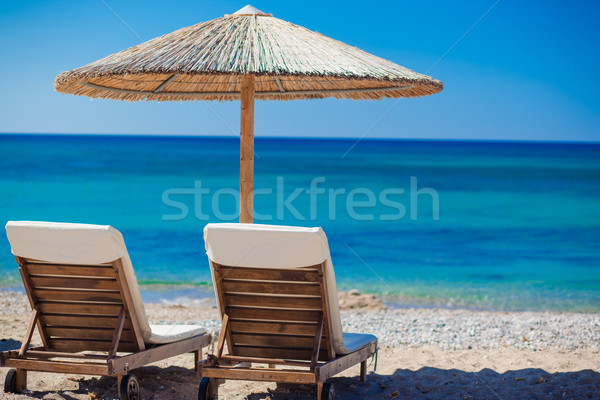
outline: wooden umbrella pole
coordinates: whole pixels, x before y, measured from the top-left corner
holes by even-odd
[[[253,190],[254,168],[254,105],[255,83],[254,75],[242,75],[241,98],[241,122],[240,147],[240,223],[253,223]]]

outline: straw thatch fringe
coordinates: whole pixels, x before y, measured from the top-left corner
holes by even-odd
[[[370,99],[422,96],[440,92],[443,87],[441,82],[307,29],[270,16],[247,15],[224,17],[185,28],[138,45],[77,69],[59,75],[55,81],[55,89],[60,92],[97,98],[107,98],[130,101],[145,100],[239,100],[241,75],[253,73],[256,77],[256,98],[285,100],[333,97],[337,98]]]

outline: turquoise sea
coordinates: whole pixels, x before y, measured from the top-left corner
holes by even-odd
[[[386,300],[402,307],[459,307],[500,310],[545,310],[600,311],[600,144],[406,141],[363,140],[349,152],[354,140],[278,139],[257,138],[255,149],[255,209],[261,223],[322,226],[328,236],[339,287],[383,294]],[[212,291],[202,232],[205,223],[235,218],[239,171],[239,142],[237,138],[86,136],[54,135],[0,135],[0,224],[10,220],[36,220],[109,224],[123,232],[145,299],[158,300],[180,296],[201,297]],[[0,234],[0,288],[21,289],[20,278],[3,228]]]

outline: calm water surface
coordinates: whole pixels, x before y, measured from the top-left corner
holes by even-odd
[[[574,144],[407,141],[363,141],[342,159],[353,140],[267,139],[256,139],[255,189],[267,189],[255,199],[256,215],[273,216],[271,223],[323,227],[328,236],[340,289],[354,288],[386,295],[386,299],[400,306],[433,306],[515,310],[551,310],[600,311],[600,145]],[[35,220],[111,224],[123,233],[146,299],[207,296],[212,290],[202,234],[204,224],[230,218],[237,212],[233,191],[238,189],[239,143],[236,138],[209,138],[4,135],[0,137],[0,224],[10,220]],[[0,237],[0,287],[17,289],[22,285],[4,231]],[[368,203],[373,192],[375,206],[355,208],[354,218],[345,208],[349,193],[356,189],[353,200]],[[305,191],[316,177],[320,191],[312,200]],[[395,207],[383,204],[379,196],[385,190]],[[411,176],[420,194],[411,202]],[[193,195],[200,185],[211,191],[208,195]],[[435,218],[435,203],[432,189],[439,200],[439,218]],[[346,191],[331,200],[330,190]],[[291,207],[280,207],[286,199]],[[302,193],[292,198],[297,187]]]

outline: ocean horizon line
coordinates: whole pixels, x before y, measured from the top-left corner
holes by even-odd
[[[545,140],[525,139],[521,140],[511,139],[506,139],[446,138],[398,138],[376,137],[346,137],[324,136],[255,136],[256,141],[280,140],[297,141],[325,141],[348,142],[398,142],[466,144],[470,143],[477,144],[560,144],[587,145],[600,146],[600,140],[595,141],[591,140]],[[147,139],[151,138],[158,139],[205,139],[231,141],[239,141],[238,136],[228,135],[167,134],[127,133],[68,133],[46,132],[0,132],[0,137],[49,137],[72,138],[124,138],[131,139],[142,138]]]

